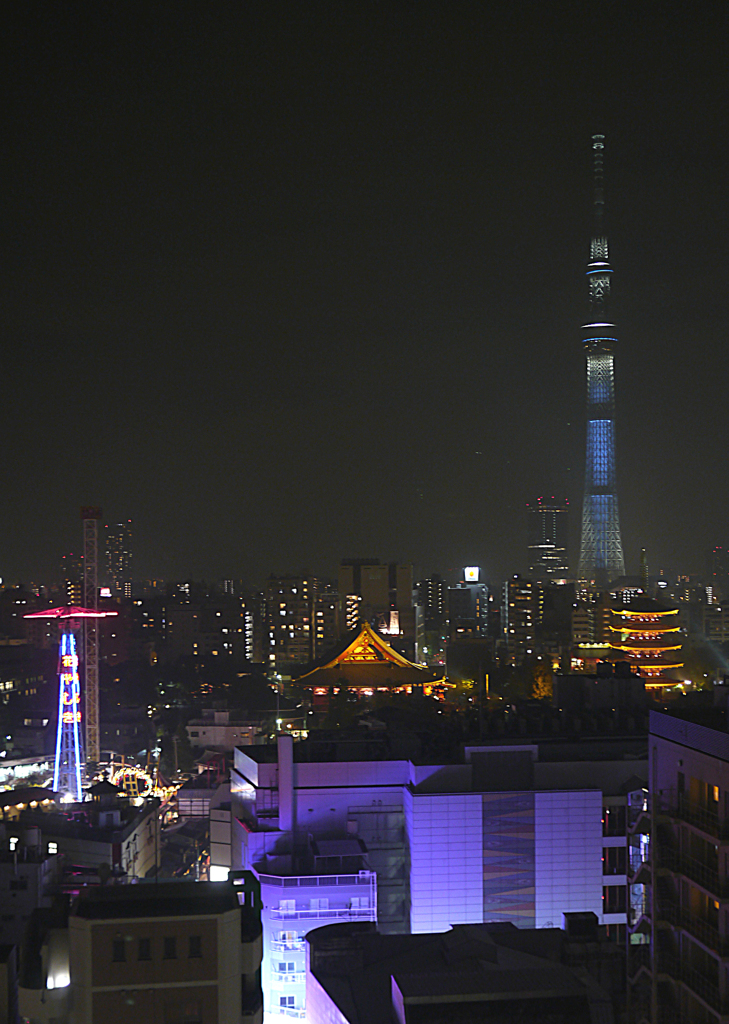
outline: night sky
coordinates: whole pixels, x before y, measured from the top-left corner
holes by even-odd
[[[9,582],[53,581],[62,552],[80,548],[79,505],[102,504],[106,520],[134,519],[135,576],[262,579],[269,573],[306,569],[330,575],[343,555],[412,561],[421,573],[480,563],[490,578],[525,569],[525,504],[540,495],[567,496],[579,531],[584,455],[584,357],[579,333],[588,311],[585,271],[591,226],[590,135],[606,134],[607,207],[618,343],[616,366],[619,494],[627,570],[635,572],[645,544],[651,567],[703,572],[708,548],[728,543],[728,152],[727,5],[393,3],[177,3],[11,4],[4,11],[3,263],[2,466],[0,573]]]

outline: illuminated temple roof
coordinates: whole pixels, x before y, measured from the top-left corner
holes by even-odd
[[[443,672],[411,662],[384,641],[382,637],[366,621],[346,637],[340,648],[333,653],[329,652],[321,662],[293,681],[308,687],[325,687],[346,685],[354,687],[391,688],[423,684],[428,685],[444,683],[445,679]]]
[[[646,676],[657,676],[668,670],[680,668],[683,663],[679,655],[673,653],[681,650],[683,643],[677,608],[668,607],[651,598],[644,597],[635,599],[626,605],[614,606],[611,610],[611,618],[608,637],[611,648],[637,667]]]

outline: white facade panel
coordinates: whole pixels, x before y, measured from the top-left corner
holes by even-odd
[[[593,911],[602,920],[602,793],[598,790],[565,792],[536,792],[535,799],[535,927],[561,927],[563,912]]]
[[[446,931],[454,924],[479,923],[483,920],[483,880],[482,803],[480,794],[408,794],[405,804],[405,818],[410,846],[411,931],[416,932]]]

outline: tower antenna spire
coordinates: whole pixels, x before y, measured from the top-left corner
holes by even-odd
[[[605,136],[601,134],[592,135],[593,163],[593,176],[594,186],[593,199],[595,222],[595,235],[602,235],[603,231],[605,199],[604,178],[604,150]]]

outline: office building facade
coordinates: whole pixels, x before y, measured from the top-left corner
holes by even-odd
[[[540,497],[532,504],[527,506],[528,544],[528,576],[539,582],[564,581],[569,576],[568,547],[568,521],[569,508],[568,503],[555,503],[554,499],[546,500]]]
[[[132,519],[123,522],[105,525],[105,550],[107,583],[114,597],[132,598]]]

